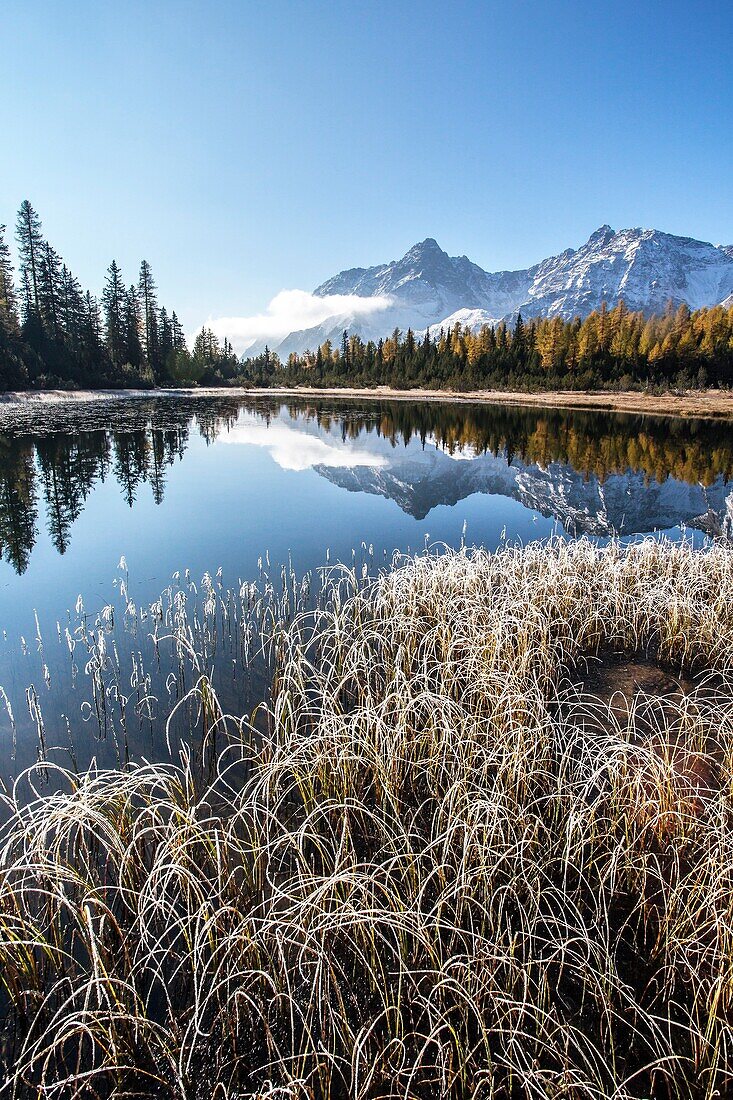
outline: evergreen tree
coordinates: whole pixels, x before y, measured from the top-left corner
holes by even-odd
[[[186,342],[182,326],[174,310],[171,316],[172,337],[174,350],[178,351],[186,349]]]
[[[215,365],[219,357],[220,351],[218,339],[211,329],[204,326],[195,338],[193,353],[194,359],[200,363],[209,366]]]
[[[174,349],[172,325],[165,307],[161,307],[158,315],[157,326],[158,351],[160,366],[160,373],[165,373],[166,367],[171,353]]]
[[[90,363],[95,361],[99,357],[103,347],[102,332],[102,325],[99,302],[88,290],[84,298],[83,325],[83,342]]]
[[[126,313],[127,307],[127,296],[119,267],[114,259],[108,268],[107,277],[102,298],[105,317],[106,339],[106,345],[112,364],[119,368],[124,364],[127,347]]]
[[[23,200],[18,214],[16,230],[20,261],[21,280],[24,288],[23,318],[26,322],[33,311],[40,317],[40,273],[43,244],[40,219],[29,200]]]
[[[157,305],[156,288],[149,263],[143,259],[140,268],[138,286],[138,296],[142,317],[143,348],[147,361],[156,373],[159,365],[156,314]]]
[[[43,327],[47,336],[58,341],[61,335],[59,312],[61,294],[62,266],[61,258],[48,242],[44,241],[41,246],[38,282],[38,293],[39,311]]]
[[[81,360],[84,338],[85,303],[80,284],[64,263],[61,271],[60,290],[60,324],[66,343],[77,363]]]
[[[0,329],[4,329],[6,333],[17,333],[19,326],[18,322],[17,305],[13,276],[13,271],[8,244],[5,240],[6,225],[0,225]]]
[[[135,286],[131,285],[127,293],[125,307],[125,361],[138,371],[141,366],[143,359],[143,351],[140,336],[141,323],[139,303]]]
[[[190,361],[183,331],[177,316],[157,307],[155,283],[147,260],[141,266],[139,287],[132,293],[125,289],[117,263],[110,264],[103,293],[104,325],[100,321],[100,308],[95,298],[83,289],[51,244],[43,238],[40,219],[28,199],[21,204],[16,227],[19,255],[18,281],[15,285],[4,226],[0,227],[0,390],[26,385],[29,379],[40,386],[64,384],[121,385],[128,379],[152,381],[146,362],[160,375],[165,374],[167,358],[175,353],[186,372]],[[235,375],[239,365],[229,345],[223,356],[207,337],[207,358],[214,366],[213,382]]]

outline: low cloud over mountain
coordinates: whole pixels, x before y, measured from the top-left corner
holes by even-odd
[[[220,339],[228,338],[237,352],[242,353],[255,346],[260,347],[267,343],[273,348],[279,344],[290,334],[298,330],[310,330],[329,320],[333,325],[340,318],[351,321],[388,311],[392,302],[388,296],[378,295],[368,297],[355,294],[329,294],[323,295],[295,289],[282,291],[272,299],[264,313],[248,317],[225,317],[210,321],[210,327]]]

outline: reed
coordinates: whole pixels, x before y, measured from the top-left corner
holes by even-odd
[[[3,1095],[57,1097],[380,1098],[711,1099],[733,1089],[733,551],[719,543],[701,551],[656,539],[602,548],[583,540],[486,552],[466,549],[404,559],[372,581],[357,571],[330,571],[316,611],[296,612],[296,594],[268,629],[274,671],[268,697],[246,718],[223,715],[202,662],[192,692],[205,734],[204,753],[182,750],[180,761],[74,774],[44,760],[54,780],[31,799],[11,791],[0,842],[0,969],[5,1009]],[[594,671],[613,667],[623,660],[659,669],[666,688],[590,692]]]

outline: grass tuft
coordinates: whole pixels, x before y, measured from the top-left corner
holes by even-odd
[[[718,544],[702,551],[657,540],[602,548],[583,540],[488,553],[475,549],[409,558],[374,581],[334,573],[329,599],[271,630],[275,667],[271,698],[250,720],[224,716],[203,673],[196,686],[208,744],[208,766],[186,751],[177,765],[145,764],[78,775],[56,768],[50,790],[28,802],[10,794],[0,842],[0,971],[5,1011],[3,1096],[335,1098],[431,1097],[554,1100],[711,1099],[733,1089],[733,550]],[[623,661],[625,680],[598,677]]]

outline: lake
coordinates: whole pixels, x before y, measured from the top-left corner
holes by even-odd
[[[314,597],[321,566],[342,562],[368,574],[391,561],[394,552],[439,551],[440,545],[480,544],[489,547],[550,537],[629,538],[656,532],[703,541],[733,533],[733,433],[726,423],[467,403],[222,396],[153,396],[0,406],[0,773],[10,777],[38,759],[72,767],[165,755],[191,722],[191,713],[178,713],[165,734],[169,712],[200,672],[179,639],[204,637],[207,666],[225,705],[239,714],[265,692],[265,672],[249,666],[266,608],[251,585],[288,614]],[[163,640],[177,630],[177,642]]]

